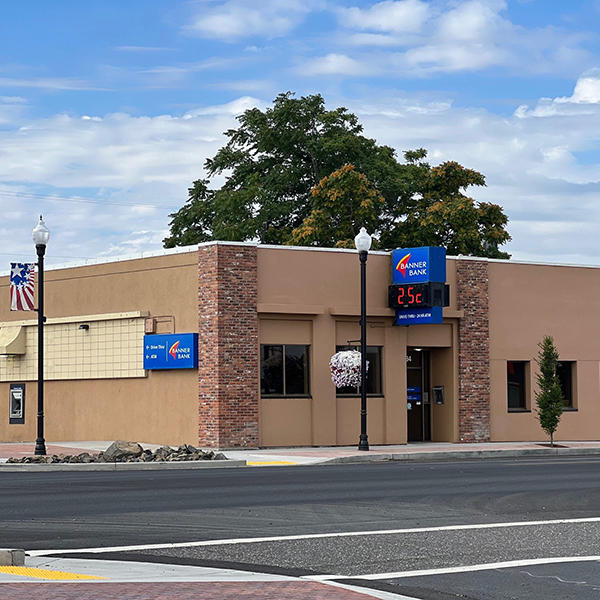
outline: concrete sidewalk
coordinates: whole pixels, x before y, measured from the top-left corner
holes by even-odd
[[[33,598],[40,600],[80,600],[84,599],[105,600],[160,600],[166,598],[181,600],[239,600],[260,598],[265,600],[415,600],[405,596],[330,582],[318,582],[296,577],[205,567],[167,564],[45,557],[27,557],[25,567],[0,567],[0,599],[5,600],[21,600]]]
[[[357,446],[304,448],[286,448],[251,450],[238,450],[224,451],[228,458],[246,460],[249,466],[272,466],[276,465],[357,462],[398,461],[475,459],[480,458],[507,458],[525,456],[572,455],[600,455],[600,441],[579,442],[571,441],[558,442],[556,447],[551,448],[545,442],[501,442],[464,444],[429,442],[400,445],[372,446],[368,452],[357,450]]]
[[[272,466],[326,464],[350,462],[407,461],[430,460],[450,460],[488,458],[507,458],[527,456],[554,456],[600,455],[600,440],[598,441],[560,441],[553,449],[546,443],[537,441],[462,444],[430,442],[401,445],[372,446],[368,452],[358,451],[356,446],[336,447],[310,447],[224,450],[225,455],[230,459],[237,461],[246,461],[248,466]],[[47,442],[47,454],[74,454],[106,450],[111,441],[65,441],[63,442]],[[35,442],[25,443],[0,443],[0,462],[4,462],[10,456],[19,457],[33,455]],[[176,464],[181,468],[190,463],[149,463],[166,468]],[[155,449],[160,445],[140,442],[144,448]],[[86,467],[89,465],[72,465],[76,467]],[[144,463],[131,463],[130,467]],[[57,466],[49,464],[49,469]]]

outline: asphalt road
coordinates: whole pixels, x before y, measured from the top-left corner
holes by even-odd
[[[553,557],[587,557],[600,555],[600,522],[591,519],[600,516],[600,461],[599,457],[465,461],[440,463],[394,463],[192,471],[115,472],[5,473],[0,474],[0,545],[36,549],[65,549],[215,540],[208,545],[132,550],[98,556],[224,566],[345,579],[364,585],[434,600],[462,597],[484,600],[550,598],[598,598],[600,590],[598,561],[528,564],[523,561]],[[219,539],[292,536],[300,538],[222,544]],[[415,530],[419,531],[304,538],[306,534]],[[517,566],[475,571],[460,570],[474,565],[520,561]],[[555,523],[557,519],[588,519],[580,522]],[[513,525],[530,521],[543,521],[535,525]],[[463,526],[474,524],[483,525],[475,530]],[[458,573],[444,572],[455,567]]]

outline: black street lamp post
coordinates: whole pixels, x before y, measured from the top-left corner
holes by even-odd
[[[44,334],[44,261],[46,246],[50,236],[49,232],[40,214],[39,222],[32,232],[32,237],[35,244],[38,258],[38,371],[38,380],[37,384],[38,398],[37,427],[37,436],[34,453],[36,455],[46,455],[46,449],[44,435]]]
[[[355,245],[358,251],[361,268],[361,315],[360,319],[361,331],[360,341],[361,347],[361,408],[360,412],[361,416],[361,430],[358,448],[361,451],[369,451],[369,446],[367,432],[367,388],[366,371],[367,361],[366,356],[367,352],[366,335],[366,264],[369,250],[371,246],[371,237],[363,226],[355,239]]]

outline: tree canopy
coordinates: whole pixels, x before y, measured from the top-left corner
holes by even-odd
[[[208,178],[195,181],[189,191],[188,200],[180,210],[171,215],[170,234],[164,241],[165,248],[214,240],[257,240],[263,243],[347,247],[363,225],[375,236],[375,244],[382,248],[434,245],[446,246],[449,253],[495,257],[509,257],[498,248],[511,238],[505,229],[507,219],[499,205],[478,202],[464,194],[467,187],[485,185],[484,175],[450,161],[432,168],[426,161],[427,154],[424,148],[405,152],[403,162],[399,162],[393,149],[364,136],[358,118],[343,107],[327,111],[323,98],[319,94],[296,98],[289,92],[280,94],[266,110],[251,108],[238,117],[239,126],[224,133],[228,142],[204,163]],[[210,178],[225,175],[225,183],[219,188],[210,188]]]

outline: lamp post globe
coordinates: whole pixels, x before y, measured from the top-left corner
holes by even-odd
[[[47,244],[50,237],[50,233],[43,220],[41,214],[39,221],[32,232],[32,238],[36,246],[36,250],[38,258],[38,305],[37,309],[38,315],[38,380],[37,384],[38,400],[37,423],[37,435],[34,453],[36,455],[46,455],[46,449],[44,435],[44,323],[45,319],[44,314],[44,256]]]
[[[358,450],[365,451],[369,450],[367,431],[367,396],[366,365],[367,365],[366,354],[367,349],[366,342],[366,264],[368,253],[371,247],[372,238],[363,226],[355,238],[355,245],[358,251],[361,268],[361,315],[360,320],[361,334],[360,338],[361,348],[361,407],[360,411],[361,417],[361,431],[359,441]]]
[[[364,227],[361,227],[360,232],[355,236],[354,243],[355,241],[355,246],[359,252],[363,251],[367,252],[371,249],[372,239]]]
[[[42,214],[35,228],[32,230],[32,238],[37,247],[39,245],[47,245],[48,241],[49,241],[50,233],[43,220]]]

